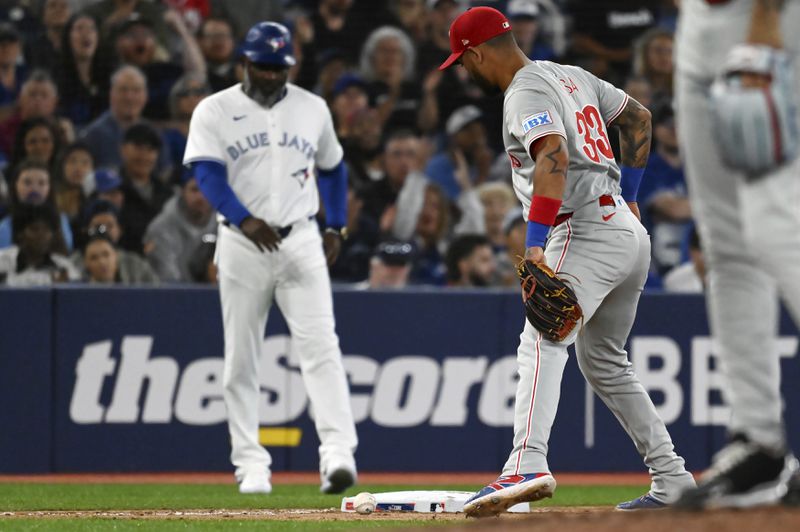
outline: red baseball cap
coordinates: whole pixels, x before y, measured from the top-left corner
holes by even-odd
[[[449,32],[451,51],[451,55],[439,66],[439,70],[444,70],[453,64],[470,47],[474,47],[511,30],[511,25],[506,16],[494,8],[482,6],[470,9],[458,16],[451,25]]]

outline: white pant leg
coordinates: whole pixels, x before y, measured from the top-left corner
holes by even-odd
[[[351,407],[348,385],[335,328],[330,280],[319,234],[315,224],[309,224],[299,229],[283,241],[279,279],[276,289],[276,300],[288,324],[292,339],[292,347],[299,356],[301,371],[313,410],[317,433],[320,439],[320,470],[324,471],[327,463],[341,461],[354,466],[353,456],[358,442]]]
[[[776,345],[778,299],[774,279],[764,271],[762,261],[748,243],[762,238],[771,245],[779,245],[766,230],[746,239],[743,223],[744,216],[753,221],[760,216],[772,218],[763,199],[740,192],[752,187],[743,185],[744,177],[725,167],[719,155],[708,107],[708,86],[680,74],[676,86],[676,105],[679,139],[685,162],[687,182],[708,271],[707,301],[711,331],[720,349],[721,368],[727,380],[726,401],[731,405],[732,413],[729,429],[734,432],[742,432],[754,441],[771,446],[782,445],[784,438],[781,410],[779,357]],[[787,236],[786,229],[773,228],[777,235],[783,238]],[[769,189],[772,185],[765,182],[759,186]],[[739,203],[746,195],[748,206]]]
[[[273,285],[274,255],[261,254],[248,239],[228,228],[220,225],[217,253],[217,262],[219,266],[219,284],[223,318],[225,349],[223,385],[232,448],[231,460],[236,468],[236,475],[239,479],[247,470],[269,468],[272,458],[258,439],[260,391],[259,369],[267,318],[272,299]]]
[[[663,502],[672,502],[685,488],[694,486],[694,479],[685,469],[683,459],[675,453],[671,438],[650,397],[633,371],[624,347],[635,319],[637,304],[646,279],[650,260],[650,247],[649,236],[639,224],[639,251],[630,274],[604,298],[601,304],[579,333],[576,342],[576,354],[581,371],[595,392],[612,412],[630,437],[649,468],[652,478],[651,493]]]

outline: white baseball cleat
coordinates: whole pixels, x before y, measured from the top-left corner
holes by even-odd
[[[325,472],[321,473],[321,484],[320,491],[325,494],[338,494],[343,492],[348,488],[356,484],[357,480],[357,473],[354,465],[344,464],[339,464],[326,468]]]
[[[254,470],[244,474],[239,483],[239,492],[242,494],[269,494],[272,490],[269,471],[263,470]]]
[[[464,512],[467,517],[484,517],[493,516],[506,511],[511,507],[521,503],[532,502],[551,497],[556,489],[556,481],[550,473],[535,473],[531,474],[502,476],[494,482],[483,488],[464,504]]]

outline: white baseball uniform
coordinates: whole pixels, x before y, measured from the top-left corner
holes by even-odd
[[[512,163],[514,188],[527,215],[530,208],[535,161],[529,155],[532,142],[549,134],[564,136],[570,156],[560,220],[552,230],[545,248],[546,263],[556,271],[568,274],[584,314],[584,322],[562,343],[548,342],[526,320],[518,351],[519,377],[515,404],[514,447],[504,467],[503,475],[549,472],[547,457],[549,433],[557,410],[568,345],[575,343],[579,367],[592,388],[612,411],[632,439],[652,474],[651,495],[663,502],[672,502],[684,488],[695,485],[691,475],[684,469],[684,460],[674,452],[672,441],[651,400],[633,372],[624,347],[634,321],[638,300],[646,278],[650,260],[649,236],[620,195],[620,173],[608,140],[606,126],[622,112],[628,100],[627,94],[581,69],[538,60],[519,70],[506,90],[504,104],[504,143]]]
[[[742,174],[724,165],[714,136],[708,100],[710,86],[733,46],[745,41],[753,8],[753,0],[733,0],[712,5],[704,0],[682,0],[676,43],[676,114],[680,145],[685,162],[693,214],[697,222],[708,271],[708,306],[711,330],[720,347],[721,365],[727,380],[726,401],[731,405],[732,415],[728,428],[732,433],[744,433],[750,440],[765,446],[781,447],[785,443],[780,392],[780,365],[776,341],[779,292],[797,323],[800,323],[800,158],[755,181],[747,182]],[[790,0],[785,2],[781,18],[784,45],[793,58],[798,95],[800,85],[800,1]]]
[[[273,300],[278,304],[289,326],[293,349],[297,350],[320,441],[320,470],[345,464],[355,471],[354,452],[358,443],[349,398],[348,386],[335,329],[330,281],[318,227],[313,218],[318,210],[319,202],[314,169],[333,169],[342,159],[343,151],[335,135],[330,113],[323,99],[293,84],[287,84],[285,96],[269,109],[244,94],[240,83],[202,100],[193,114],[183,163],[207,160],[225,164],[229,184],[237,197],[251,214],[284,233],[278,251],[261,251],[234,226],[220,223],[215,260],[218,267],[225,342],[224,390],[232,448],[231,458],[240,479],[247,471],[271,466],[271,456],[258,442],[259,421],[258,405],[265,400],[259,388],[258,370],[267,317]]]

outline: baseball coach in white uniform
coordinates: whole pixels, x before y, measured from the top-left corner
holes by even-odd
[[[321,492],[338,494],[356,482],[355,452],[357,439],[349,398],[348,386],[335,329],[328,265],[338,256],[346,217],[347,175],[329,111],[323,99],[288,82],[288,68],[295,64],[290,33],[283,25],[264,21],[250,28],[242,48],[246,72],[243,82],[204,99],[193,112],[183,164],[193,164],[200,188],[224,219],[220,225],[215,261],[218,267],[225,342],[224,390],[232,448],[231,458],[241,493],[271,493],[270,454],[258,443],[259,404],[265,401],[259,388],[258,370],[268,311],[275,300],[287,321],[314,413],[320,448]],[[321,237],[316,219],[321,194],[325,207],[327,227]],[[319,193],[315,175],[319,173]]]

